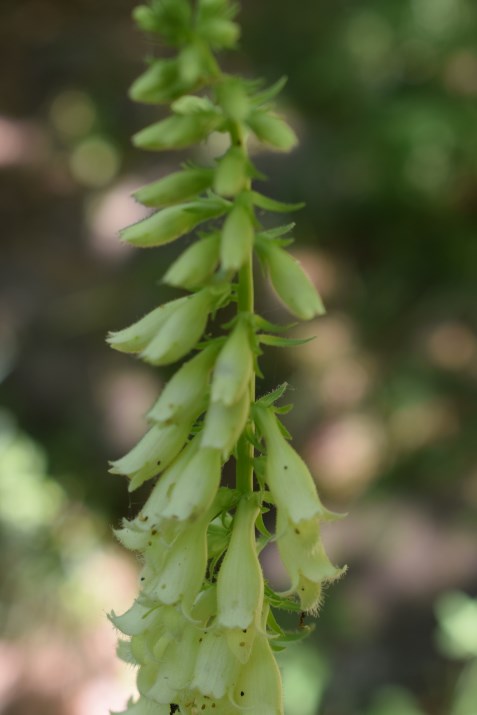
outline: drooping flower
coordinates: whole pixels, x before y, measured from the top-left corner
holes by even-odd
[[[176,372],[163,389],[157,401],[147,415],[148,419],[158,423],[178,422],[192,414],[197,415],[205,404],[205,399],[209,388],[208,379],[220,346],[216,344],[211,344],[188,361]]]
[[[268,639],[265,635],[258,634],[255,638],[250,657],[246,664],[242,668],[238,676],[233,695],[233,702],[240,710],[248,715],[283,715],[283,709],[281,679],[280,673]]]
[[[291,585],[289,593],[297,593],[303,611],[312,611],[318,608],[321,598],[323,584],[338,579],[347,570],[337,568],[331,563],[325,551],[320,534],[319,520],[317,516],[294,525],[282,510],[278,508],[277,513],[276,540],[281,559],[291,579]]]
[[[156,577],[148,585],[147,597],[165,604],[173,605],[179,602],[183,603],[185,609],[189,610],[201,588],[204,580],[207,564],[207,530],[210,519],[208,513],[185,527],[170,546]]]
[[[218,699],[222,698],[234,686],[240,664],[229,648],[224,632],[218,628],[212,628],[203,635],[198,652],[191,687],[203,695]]]
[[[183,447],[189,434],[193,421],[193,415],[178,423],[164,424],[155,424],[144,436],[126,455],[119,459],[111,462],[110,473],[124,475],[130,478],[129,490],[133,491],[147,480],[161,472],[171,464]]]
[[[286,440],[279,428],[276,417],[270,409],[259,407],[256,410],[256,422],[265,440],[267,450],[265,478],[278,508],[288,515],[289,519],[295,524],[318,516],[325,519],[337,517],[322,506],[312,477],[307,466],[298,454]]]
[[[218,624],[228,629],[246,629],[257,623],[262,610],[264,589],[264,578],[257,554],[255,536],[255,524],[259,511],[256,501],[252,499],[243,498],[238,505],[234,520],[232,535],[229,546],[221,566],[217,580]]]

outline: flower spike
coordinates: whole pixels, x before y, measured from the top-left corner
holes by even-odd
[[[113,532],[122,546],[137,553],[141,561],[139,596],[130,609],[121,615],[111,613],[110,621],[123,634],[118,643],[117,656],[137,669],[138,699],[129,701],[120,715],[283,715],[281,675],[273,652],[306,633],[289,634],[280,625],[279,610],[317,612],[324,584],[335,580],[345,571],[334,566],[326,554],[320,536],[321,522],[339,518],[322,505],[308,467],[287,440],[290,436],[277,417],[291,406],[276,406],[288,386],[282,385],[256,399],[256,380],[262,376],[259,363],[263,350],[301,345],[303,341],[284,337],[291,325],[276,325],[254,313],[254,260],[258,257],[280,302],[298,319],[308,320],[325,312],[316,289],[297,261],[287,251],[294,223],[267,229],[259,223],[262,212],[290,213],[303,205],[279,202],[257,191],[252,181],[265,178],[254,165],[247,146],[250,138],[279,153],[293,150],[298,137],[274,108],[274,99],[284,85],[283,78],[268,89],[258,82],[223,73],[214,52],[235,47],[241,31],[236,21],[238,6],[233,0],[150,0],[133,11],[138,27],[160,39],[153,44],[171,48],[165,58],[154,57],[129,90],[132,100],[162,108],[157,121],[137,132],[132,141],[139,148],[155,151],[181,150],[208,139],[213,132],[222,132],[228,142],[221,156],[205,165],[186,163],[137,190],[133,196],[154,213],[120,232],[122,240],[136,247],[159,248],[193,232],[192,240],[162,275],[162,283],[178,290],[178,295],[125,328],[108,334],[109,346],[159,369],[180,362],[146,416],[150,429],[127,454],[111,463],[111,473],[127,476],[131,491],[154,479],[148,498],[135,517],[123,521]],[[291,583],[286,593],[276,593],[265,582],[258,554],[273,539]],[[235,485],[222,478],[224,463],[235,472]],[[267,511],[275,512],[275,530],[268,518]]]

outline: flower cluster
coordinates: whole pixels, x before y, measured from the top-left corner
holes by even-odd
[[[135,10],[139,28],[158,35],[177,52],[171,59],[152,59],[145,73],[134,83],[130,94],[135,101],[170,105],[171,115],[138,133],[133,140],[138,147],[156,150],[184,149],[218,131],[230,137],[229,149],[210,166],[184,165],[180,170],[135,192],[138,201],[157,210],[147,218],[121,232],[122,240],[141,247],[161,246],[199,228],[195,242],[165,271],[164,282],[187,293],[155,309],[129,327],[110,334],[109,343],[116,350],[134,354],[151,365],[162,366],[184,360],[147,415],[150,430],[128,454],[110,464],[112,473],[128,476],[131,492],[150,479],[156,480],[141,512],[114,532],[123,546],[141,554],[140,594],[132,607],[121,616],[111,613],[111,621],[124,635],[118,646],[118,656],[137,667],[138,702],[131,701],[122,715],[217,714],[279,715],[283,712],[280,675],[273,651],[307,632],[285,633],[274,616],[278,609],[312,612],[318,608],[323,584],[342,574],[327,559],[320,537],[320,522],[337,517],[322,506],[307,467],[289,443],[276,404],[286,387],[256,400],[255,383],[262,346],[294,343],[281,335],[284,330],[254,313],[252,257],[257,255],[279,299],[294,316],[306,320],[323,313],[322,303],[307,275],[286,250],[293,224],[266,231],[256,217],[256,208],[286,213],[299,207],[272,200],[252,189],[252,179],[260,175],[246,152],[249,135],[277,150],[288,151],[297,143],[293,131],[273,110],[272,101],[282,82],[271,88],[220,72],[213,51],[235,46],[240,31],[234,20],[236,9],[228,0],[155,0]],[[260,549],[273,538],[290,578],[290,590],[277,594],[265,582],[259,559]],[[229,320],[215,337],[207,334],[208,321],[226,307]],[[236,488],[221,486],[223,465],[232,458],[235,462]],[[265,526],[262,515],[274,507],[277,525],[272,534]],[[230,321],[230,306],[237,308]]]

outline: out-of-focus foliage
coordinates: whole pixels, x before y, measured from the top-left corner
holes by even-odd
[[[316,1],[244,0],[242,15],[242,58],[227,68],[275,80],[287,74],[286,104],[282,106],[300,137],[300,147],[288,158],[259,154],[256,161],[271,180],[270,192],[289,202],[306,197],[308,207],[298,215],[296,252],[324,295],[329,314],[309,328],[318,339],[297,349],[293,358],[263,357],[268,390],[287,379],[297,404],[287,423],[311,463],[325,503],[351,514],[324,536],[336,563],[349,563],[349,573],[325,602],[315,638],[328,666],[312,665],[303,705],[321,701],[321,715],[411,715],[470,715],[467,684],[475,682],[475,661],[453,660],[436,648],[433,602],[449,589],[476,595],[477,427],[477,4],[469,0]],[[1,400],[19,428],[2,426],[2,450],[8,440],[8,470],[2,478],[0,603],[11,639],[39,613],[51,612],[63,588],[74,602],[79,590],[70,583],[77,551],[110,540],[110,528],[127,509],[124,485],[106,473],[106,463],[131,446],[145,429],[141,417],[151,406],[158,389],[156,374],[105,348],[105,331],[133,322],[167,294],[159,281],[175,249],[158,266],[147,251],[131,254],[117,239],[115,231],[141,217],[129,193],[177,167],[180,154],[158,160],[131,148],[129,137],[158,115],[127,100],[127,88],[140,71],[144,55],[163,51],[133,31],[130,0],[6,0],[0,4],[0,40],[4,59],[0,82],[0,356]],[[264,291],[258,307],[271,320],[287,319],[271,293]],[[268,575],[279,586],[281,578],[272,549],[263,556]],[[310,671],[291,665],[291,693]],[[88,582],[103,588],[111,581],[105,567]],[[55,709],[51,703],[46,715],[71,714],[71,702]],[[14,712],[42,712],[37,700]],[[205,156],[222,150],[212,143],[201,150]],[[82,712],[94,715],[92,700],[84,701]],[[104,523],[85,514],[90,508]]]

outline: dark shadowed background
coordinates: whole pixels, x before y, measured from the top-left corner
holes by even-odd
[[[291,156],[256,153],[257,164],[270,179],[267,192],[286,201],[306,200],[307,208],[297,215],[295,252],[319,287],[328,308],[327,316],[294,332],[318,337],[300,349],[264,355],[264,391],[287,379],[296,405],[287,422],[310,465],[325,503],[350,515],[327,529],[325,537],[335,563],[350,565],[347,577],[329,589],[313,638],[283,659],[288,715],[474,715],[477,711],[477,247],[477,5],[471,0],[244,0],[241,18],[244,33],[239,55],[223,58],[226,69],[275,80],[284,74],[290,78],[279,107],[299,133],[301,145]],[[110,527],[137,510],[142,494],[127,495],[125,480],[107,474],[107,460],[121,456],[145,430],[142,418],[167,375],[107,349],[105,331],[123,327],[169,295],[158,282],[178,246],[152,251],[130,250],[119,243],[116,230],[144,215],[128,196],[136,187],[175,168],[186,155],[148,155],[132,148],[128,137],[158,115],[156,110],[131,104],[126,89],[141,70],[144,56],[161,51],[132,28],[130,0],[0,0],[0,575],[0,715],[101,715],[123,706],[133,684],[133,674],[114,660],[114,635],[104,612],[125,609],[135,595],[137,562],[114,543]],[[266,318],[287,321],[287,317],[261,280],[259,306]],[[266,572],[278,587],[283,583],[274,552],[265,554]],[[199,160],[221,151],[220,138],[194,152]]]

